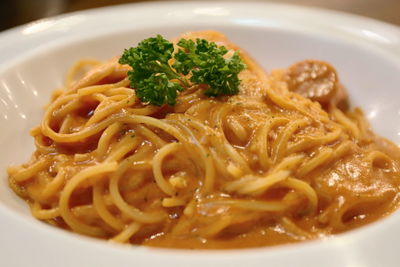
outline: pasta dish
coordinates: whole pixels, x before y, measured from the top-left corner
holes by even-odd
[[[75,64],[68,73],[65,88],[55,90],[39,125],[31,130],[37,149],[27,163],[7,168],[11,189],[28,203],[34,217],[49,224],[78,233],[117,242],[161,247],[218,249],[266,246],[309,240],[344,232],[379,219],[394,211],[398,206],[400,150],[395,144],[374,134],[360,109],[350,109],[346,90],[340,82],[336,71],[329,63],[308,59],[286,68],[266,72],[246,53],[217,31],[186,32],[180,38],[187,40],[204,39],[228,50],[221,52],[229,64],[241,58],[243,66],[237,62],[238,79],[232,80],[232,74],[227,75],[227,84],[238,87],[238,92],[218,95],[202,82],[186,84],[179,79],[195,80],[197,69],[189,73],[181,66],[183,74],[166,80],[166,103],[156,102],[164,99],[157,94],[150,100],[151,95],[145,90],[135,92],[132,80],[131,67],[115,58],[105,62],[82,60]],[[152,75],[158,87],[163,75]],[[175,48],[180,43],[177,39],[172,42]],[[191,51],[190,42],[183,51]],[[167,60],[171,65],[178,57]],[[137,86],[148,86],[139,80]]]

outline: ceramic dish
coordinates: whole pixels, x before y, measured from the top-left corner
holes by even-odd
[[[239,250],[213,251],[192,251],[116,245],[78,235],[51,227],[34,219],[29,213],[27,205],[8,188],[5,170],[7,165],[24,162],[29,157],[34,148],[32,139],[28,135],[28,130],[39,123],[43,105],[48,101],[51,90],[62,85],[64,74],[72,63],[82,57],[104,59],[120,54],[123,49],[145,38],[158,33],[170,38],[182,32],[203,29],[213,29],[221,31],[237,44],[246,50],[267,69],[285,67],[299,60],[311,58],[328,61],[337,68],[343,84],[348,88],[353,105],[362,107],[377,133],[400,144],[400,90],[400,31],[397,27],[368,19],[335,12],[285,5],[253,3],[214,3],[162,2],[147,4],[118,6],[68,14],[35,22],[0,33],[0,140],[2,152],[0,158],[0,266],[174,266],[295,266],[398,266],[400,255],[397,251],[400,228],[400,212],[367,226],[335,237],[292,245]]]

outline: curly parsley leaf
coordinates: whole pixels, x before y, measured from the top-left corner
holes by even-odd
[[[158,36],[146,39],[139,43],[137,47],[133,47],[125,50],[119,61],[122,64],[127,64],[133,68],[128,73],[131,84],[140,100],[149,104],[160,106],[166,103],[172,106],[176,103],[177,94],[186,88],[195,84],[204,84],[208,86],[204,93],[208,96],[230,95],[238,93],[240,81],[238,77],[238,73],[243,70],[245,66],[236,51],[230,58],[223,57],[229,52],[224,46],[218,46],[213,42],[209,42],[203,39],[196,39],[196,43],[192,40],[180,39],[177,45],[180,49],[174,54],[174,49],[173,44],[166,40],[160,35],[156,35]],[[171,66],[169,62],[173,57],[175,61]],[[190,83],[185,76],[189,77]]]
[[[230,58],[223,58],[229,51],[223,46],[218,47],[214,42],[209,42],[203,39],[196,39],[196,42],[191,40],[181,39],[177,45],[182,48],[174,56],[176,60],[172,67],[186,76],[190,71],[191,73],[190,81],[195,84],[207,84],[208,88],[204,93],[208,96],[231,95],[238,93],[240,81],[237,74],[245,68],[245,66],[236,51]]]

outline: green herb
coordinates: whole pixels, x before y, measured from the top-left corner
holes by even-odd
[[[245,66],[236,51],[230,58],[224,58],[228,50],[223,46],[218,47],[215,43],[202,39],[193,40],[180,39],[176,46],[180,47],[175,54],[173,44],[166,40],[160,34],[155,37],[149,38],[140,42],[137,47],[133,47],[125,50],[119,61],[122,64],[127,64],[133,68],[128,73],[132,86],[135,90],[138,97],[142,102],[149,103],[153,105],[160,106],[166,103],[172,106],[175,104],[178,93],[195,84],[203,84],[208,85],[204,93],[208,96],[231,95],[238,93],[240,81],[237,74],[246,67]],[[173,57],[175,61],[171,66],[170,61]]]
[[[176,70],[185,75],[191,73],[190,81],[195,84],[207,84],[208,88],[204,93],[208,96],[231,95],[238,93],[240,81],[237,74],[245,68],[245,67],[236,51],[230,58],[226,59],[223,56],[229,51],[223,46],[218,47],[214,42],[209,42],[203,39],[197,39],[196,42],[191,40],[181,39],[177,45],[182,48],[175,55],[176,60],[173,65]]]

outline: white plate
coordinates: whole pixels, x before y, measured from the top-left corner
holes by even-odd
[[[203,3],[172,2],[121,6],[74,13],[39,21],[1,33],[0,38],[0,140],[2,151],[0,158],[0,266],[8,266],[175,266],[285,266],[399,266],[400,258],[398,251],[400,231],[400,213],[360,229],[328,239],[278,247],[224,251],[189,251],[158,249],[143,247],[119,246],[77,235],[51,227],[32,218],[24,202],[15,196],[8,187],[5,169],[8,164],[25,162],[34,148],[27,129],[39,123],[42,112],[41,107],[48,101],[51,90],[61,85],[66,70],[76,60],[83,57],[105,59],[118,54],[125,48],[144,38],[160,33],[167,37],[172,37],[184,31],[204,29],[215,29],[224,32],[232,40],[252,54],[266,69],[285,67],[298,60],[313,58],[329,61],[337,68],[342,81],[348,88],[354,104],[362,107],[378,133],[400,143],[400,74],[400,31],[397,27],[368,19],[335,12],[284,5],[253,3]]]

